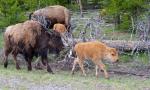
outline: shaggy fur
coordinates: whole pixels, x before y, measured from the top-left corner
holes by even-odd
[[[85,42],[79,43],[75,45],[74,50],[77,56],[77,58],[75,58],[72,70],[72,74],[74,73],[75,65],[78,64],[79,64],[80,67],[84,75],[86,76],[86,74],[84,70],[83,65],[84,60],[88,59],[92,60],[95,65],[96,63],[96,76],[98,76],[97,67],[98,67],[102,70],[104,71],[105,77],[106,78],[108,78],[109,77],[104,64],[102,62],[103,59],[107,59],[113,61],[111,62],[116,62],[118,59],[118,54],[115,48],[111,48],[100,42],[96,41],[91,41],[93,42]]]
[[[51,20],[51,24],[50,28],[53,28],[53,26],[55,23],[59,23],[63,24],[68,28],[70,25],[70,14],[69,10],[65,7],[58,5],[54,5],[56,6],[50,6],[43,8],[31,13],[29,16],[29,20],[30,19],[36,15],[39,16],[44,16],[50,19]]]
[[[20,69],[18,62],[16,57],[19,53],[23,55],[28,64],[28,70],[32,70],[31,62],[34,55],[35,56],[41,56],[43,64],[47,66],[47,71],[53,73],[49,65],[48,64],[47,56],[48,48],[50,47],[54,47],[55,49],[57,45],[57,48],[59,44],[59,49],[63,48],[63,44],[61,40],[60,34],[57,32],[53,31],[49,33],[50,32],[45,31],[43,27],[36,21],[30,20],[29,20],[22,23],[21,23],[7,27],[6,30],[4,34],[4,67],[7,68],[8,63],[7,58],[10,53],[13,55],[17,70],[18,69]]]

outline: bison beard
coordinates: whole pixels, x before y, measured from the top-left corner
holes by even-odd
[[[42,60],[42,63],[47,67],[47,71],[51,73],[53,73],[53,72],[50,67],[48,63],[48,60],[47,55],[49,47],[58,47],[58,49],[62,49],[63,48],[63,44],[59,33],[54,31],[49,32],[45,31],[41,25],[36,21],[28,20],[28,21],[11,26],[9,26],[6,30],[4,34],[4,67],[7,68],[8,64],[8,63],[7,59],[9,54],[12,53],[13,57],[14,57],[14,61],[16,65],[16,69],[20,69],[18,62],[16,57],[19,53],[22,54],[27,62],[28,67],[27,65],[29,71],[32,70],[32,66],[31,63],[33,56],[41,56]]]

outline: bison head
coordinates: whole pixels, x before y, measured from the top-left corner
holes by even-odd
[[[64,44],[64,43],[60,34],[61,33],[59,33],[55,31],[50,31],[52,32],[48,32],[50,40],[49,39],[49,43],[48,43],[50,48],[56,49],[60,51],[61,51],[66,44]]]

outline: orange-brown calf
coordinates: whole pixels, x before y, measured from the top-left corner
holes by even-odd
[[[73,64],[72,73],[73,75],[74,73],[74,71],[76,64],[80,64],[79,65],[81,69],[83,74],[86,76],[86,75],[83,65],[84,60],[88,59],[92,60],[95,65],[96,63],[96,76],[98,76],[98,72],[97,71],[98,67],[102,70],[104,71],[105,78],[109,78],[109,77],[104,64],[102,63],[102,59],[103,60],[107,59],[113,61],[111,62],[116,62],[118,59],[118,53],[116,49],[114,48],[109,47],[102,43],[98,41],[93,41],[89,42],[82,42],[75,45],[74,50],[76,52],[77,58],[76,57]]]
[[[54,30],[60,33],[64,33],[68,31],[67,30],[65,26],[63,24],[57,23],[58,24],[54,24],[53,29]]]

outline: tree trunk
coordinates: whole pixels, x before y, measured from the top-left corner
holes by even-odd
[[[79,0],[80,12],[81,17],[83,17],[83,9],[81,0]]]

